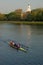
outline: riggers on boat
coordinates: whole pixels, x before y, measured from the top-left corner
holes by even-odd
[[[16,44],[14,43],[9,42],[9,45],[13,48],[18,49],[16,50],[20,50],[24,52],[27,52],[25,49],[20,46],[21,47],[17,47],[18,45],[17,46],[13,44]]]

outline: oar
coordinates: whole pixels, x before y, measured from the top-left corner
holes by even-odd
[[[13,42],[17,44],[21,44],[19,45],[21,46],[28,50],[29,48],[29,47],[25,45],[18,42],[18,43],[16,42],[18,41],[13,40],[12,41],[15,41]],[[8,39],[8,41],[10,41],[12,40],[11,39]]]
[[[14,41],[14,43],[19,44],[20,44],[20,46],[24,47],[27,51],[29,48],[29,47],[23,44],[19,43],[18,43],[14,40],[9,39],[7,40],[0,40],[3,41],[5,43],[9,43],[10,41]]]

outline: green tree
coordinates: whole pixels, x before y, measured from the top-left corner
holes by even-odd
[[[8,20],[20,20],[21,18],[21,14],[22,10],[20,9],[16,10],[15,11],[8,14],[7,16]]]
[[[6,20],[6,18],[5,14],[1,14],[0,12],[0,21]]]
[[[28,15],[27,13],[26,20],[28,21],[32,21],[33,17],[32,19],[32,14],[30,12]]]

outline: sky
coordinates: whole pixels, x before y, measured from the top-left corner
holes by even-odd
[[[22,11],[26,11],[28,4],[30,4],[31,8],[31,9],[42,8],[43,8],[43,0],[0,0],[0,13],[7,13],[17,10],[15,9],[19,9],[20,8],[24,10]]]

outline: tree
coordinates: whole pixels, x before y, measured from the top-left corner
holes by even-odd
[[[21,18],[21,14],[22,10],[20,9],[16,10],[15,11],[8,14],[7,16],[8,20],[20,20]]]
[[[1,14],[0,12],[0,19],[1,21],[6,20],[6,18],[5,14]]]

